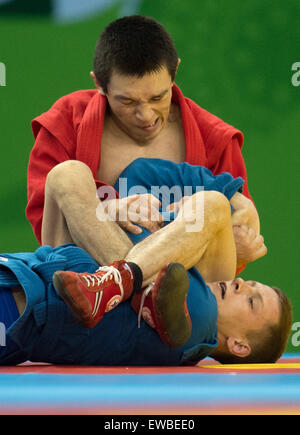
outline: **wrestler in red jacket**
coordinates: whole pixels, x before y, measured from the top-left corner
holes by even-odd
[[[131,140],[136,146],[136,154],[129,158],[133,160],[138,157],[155,157],[178,161],[185,161],[191,164],[206,166],[216,175],[222,172],[229,172],[235,177],[241,176],[245,181],[243,193],[249,197],[245,164],[241,152],[243,137],[241,132],[200,107],[190,99],[185,97],[175,83],[175,77],[180,61],[174,46],[173,50],[176,62],[176,71],[171,72],[168,61],[163,59],[159,47],[155,52],[155,46],[160,47],[163,40],[170,51],[171,38],[161,25],[154,20],[144,17],[136,16],[122,18],[110,24],[101,35],[95,53],[93,78],[96,86],[96,90],[83,90],[72,93],[59,99],[48,112],[43,113],[32,121],[33,133],[36,141],[31,153],[28,170],[28,201],[26,213],[37,239],[41,244],[41,230],[44,206],[44,190],[46,177],[53,167],[62,162],[69,160],[78,160],[86,164],[91,170],[97,185],[112,184],[114,180],[107,177],[100,178],[107,163],[103,161],[103,138],[106,132],[106,119],[119,116],[114,111],[117,89],[124,91],[119,97],[118,105],[129,106],[124,98],[134,107],[132,118],[139,128],[149,135],[149,140],[144,143],[149,151],[145,156],[145,147],[133,142],[137,139],[127,133],[127,140]],[[155,94],[159,90],[167,90],[161,99],[166,99],[170,95],[169,108],[174,106],[179,114],[180,127],[182,134],[182,148],[178,155],[158,151],[163,150],[164,142],[158,147],[160,134],[166,140],[166,125],[157,116],[161,102],[149,97],[152,90]],[[123,64],[121,47],[115,47],[119,64],[115,66],[106,84],[101,80],[104,74],[101,70],[101,56],[105,56],[105,47],[109,44],[125,44],[125,38],[131,50],[123,55]],[[135,68],[134,63],[139,59],[138,69],[144,55],[145,74],[130,72],[129,68]],[[110,46],[103,61],[106,67],[109,61],[108,52],[113,53],[113,47]],[[151,51],[151,61],[154,66],[145,65],[149,60],[148,51]],[[120,36],[119,40],[111,42],[111,34]],[[119,173],[129,164],[128,160],[118,169]],[[151,143],[155,143],[155,147],[151,153]],[[124,142],[124,152],[126,155],[126,142]],[[124,62],[128,62],[125,71]]]

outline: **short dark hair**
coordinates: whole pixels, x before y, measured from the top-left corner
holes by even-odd
[[[280,314],[279,321],[275,324],[266,325],[262,331],[249,331],[247,337],[251,346],[251,352],[249,356],[243,358],[227,353],[216,355],[216,359],[223,364],[234,364],[257,363],[275,363],[283,354],[286,348],[290,334],[292,325],[292,307],[289,299],[283,291],[277,287],[273,286],[271,287],[278,296],[280,308]]]
[[[109,24],[100,36],[96,46],[94,57],[94,73],[99,83],[105,92],[107,92],[107,88],[112,72],[115,71],[121,74],[126,75],[141,77],[148,73],[158,72],[165,66],[174,82],[178,60],[178,55],[172,38],[162,25],[152,18],[137,15],[121,18]]]

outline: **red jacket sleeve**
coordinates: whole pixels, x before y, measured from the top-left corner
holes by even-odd
[[[44,189],[47,175],[52,168],[62,162],[73,158],[75,157],[70,155],[62,144],[50,133],[43,127],[41,127],[37,135],[36,141],[30,155],[27,177],[27,181],[28,201],[26,209],[26,215],[32,226],[34,233],[40,244],[41,244],[41,231],[44,202]]]
[[[220,158],[214,166],[209,169],[213,172],[214,176],[223,172],[228,172],[234,177],[241,177],[244,179],[243,194],[247,197],[253,201],[249,192],[247,181],[247,173],[243,157],[241,152],[241,148],[237,138],[233,136],[232,142],[225,149],[223,153]]]
[[[253,201],[250,195],[247,183],[247,174],[246,169],[239,142],[237,138],[234,136],[230,145],[226,147],[223,153],[215,166],[210,170],[216,175],[223,172],[228,172],[234,177],[241,177],[244,179],[243,194],[247,197]],[[239,274],[245,269],[246,265],[244,265],[237,269],[236,274],[237,275]]]

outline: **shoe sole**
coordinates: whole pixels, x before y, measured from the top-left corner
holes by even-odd
[[[190,337],[192,327],[186,304],[186,299],[189,287],[189,280],[188,275],[184,267],[178,263],[170,263],[161,273],[161,279],[158,278],[152,291],[152,295],[155,315],[158,325],[158,331],[161,339],[171,347],[176,348],[185,344]]]
[[[97,322],[94,320],[89,319],[91,318],[86,318],[87,314],[79,307],[66,289],[64,282],[62,278],[58,272],[55,272],[53,276],[53,283],[60,295],[63,300],[69,308],[73,316],[76,320],[79,323],[83,326],[89,328],[93,328]]]

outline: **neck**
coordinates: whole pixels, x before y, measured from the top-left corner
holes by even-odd
[[[107,130],[108,130],[110,135],[114,137],[114,139],[119,141],[119,143],[125,143],[125,144],[129,142],[142,147],[143,146],[149,145],[153,140],[153,138],[146,140],[142,141],[130,135],[123,126],[122,127],[118,121],[118,120],[112,112],[111,110],[106,113],[108,114],[107,115],[105,121]]]
[[[209,356],[217,360],[218,360],[219,355],[223,355],[226,353],[228,353],[228,348],[225,340],[223,335],[218,332],[218,345],[214,350]]]

